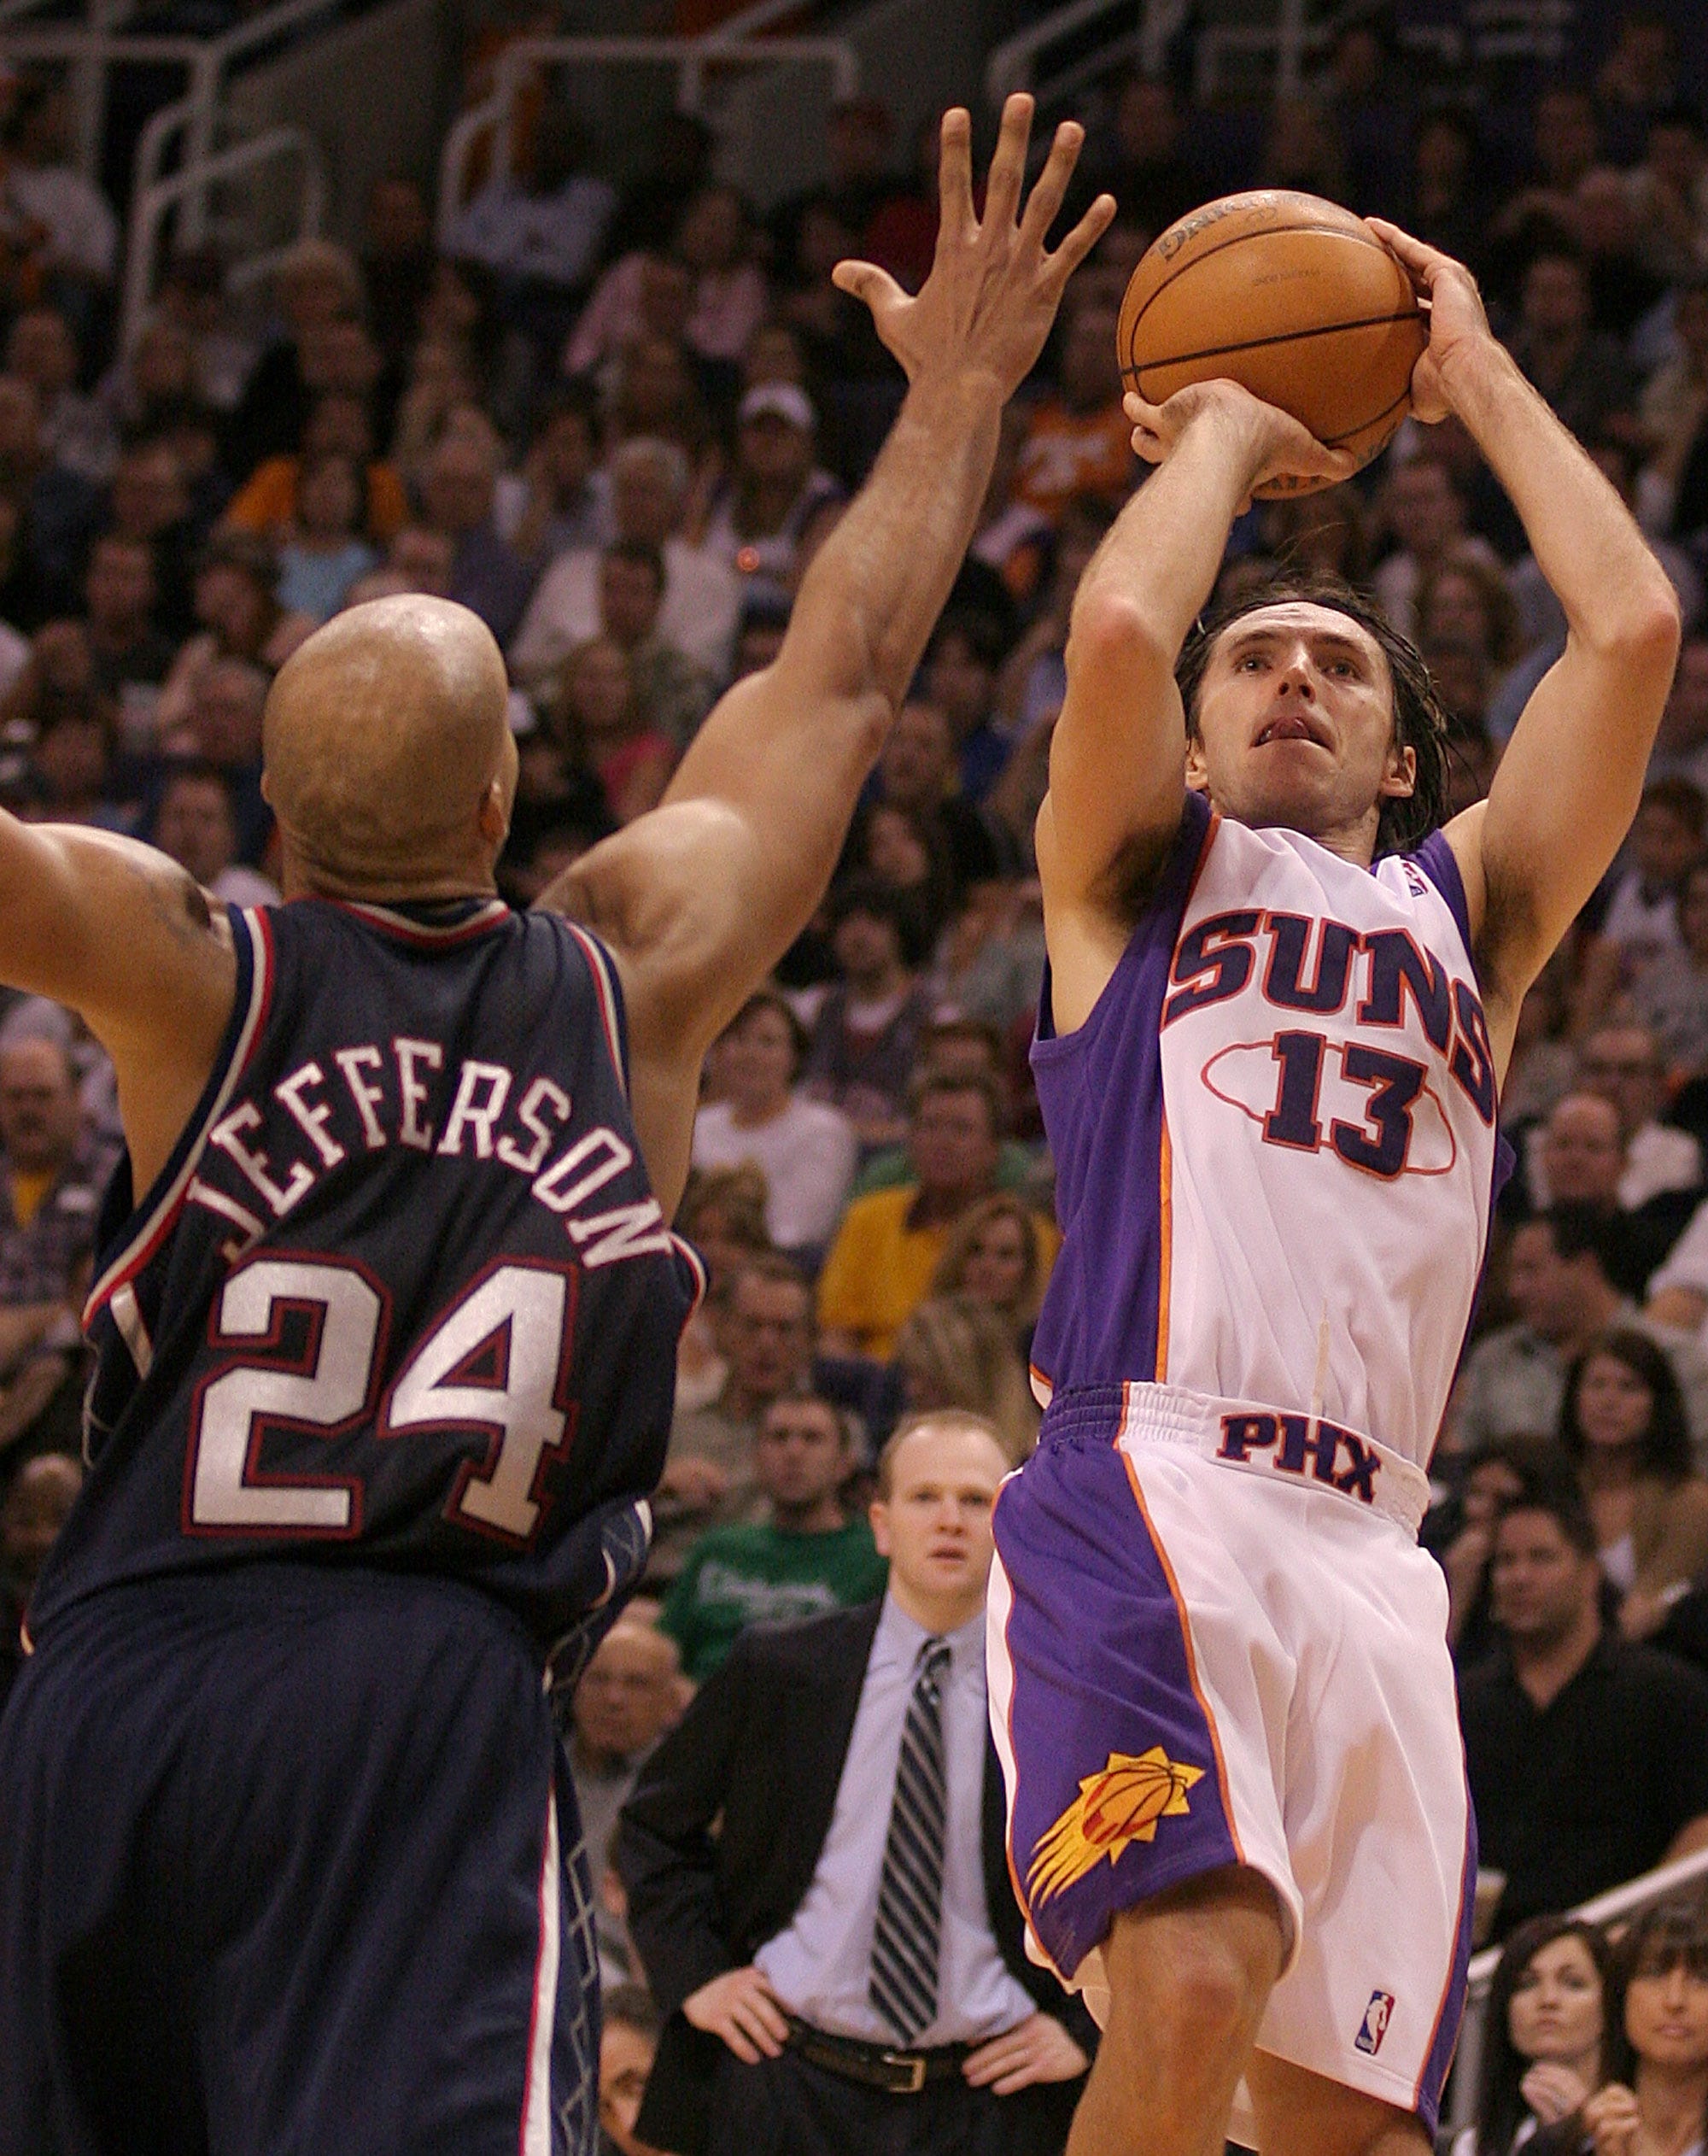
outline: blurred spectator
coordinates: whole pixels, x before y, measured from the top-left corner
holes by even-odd
[[[93,1249],[100,1198],[112,1153],[83,1134],[76,1075],[65,1049],[51,1040],[28,1037],[0,1047],[0,1379],[9,1388],[3,1426],[15,1441],[20,1401],[27,1403],[32,1423],[46,1415],[55,1396],[70,1391],[71,1359],[79,1345],[78,1304]],[[73,1443],[74,1422],[57,1434]]]
[[[363,226],[360,272],[371,308],[375,335],[389,369],[400,369],[421,333],[423,313],[434,278],[436,260],[431,220],[419,185],[411,179],[394,174],[377,178],[369,190]]]
[[[693,1245],[706,1264],[710,1281],[707,1295],[684,1329],[678,1348],[675,1409],[679,1416],[715,1401],[729,1372],[716,1337],[717,1325],[728,1307],[737,1274],[752,1257],[774,1255],[763,1218],[766,1194],[763,1172],[746,1163],[733,1168],[692,1170],[676,1217],[677,1232]]]
[[[997,876],[1009,863],[1001,835],[988,817],[960,793],[954,734],[947,714],[936,704],[912,699],[904,706],[879,755],[876,798],[922,822],[934,833],[949,864],[953,886],[957,897],[972,887]]]
[[[1382,497],[1386,521],[1398,543],[1374,572],[1372,586],[1385,612],[1403,633],[1415,637],[1418,630],[1417,600],[1420,585],[1450,558],[1462,560],[1476,551],[1489,566],[1497,566],[1492,548],[1465,533],[1465,504],[1447,464],[1433,454],[1419,454],[1390,471]]]
[[[527,286],[536,284],[570,293],[583,286],[592,275],[617,199],[610,182],[588,170],[588,146],[578,121],[563,104],[553,101],[540,113],[524,172],[490,179],[453,220],[442,245],[452,258],[475,261],[500,278],[512,313]]]
[[[361,476],[361,528],[373,542],[389,542],[408,519],[408,505],[399,472],[389,460],[374,457],[372,425],[366,398],[342,390],[323,394],[314,404],[303,433],[301,452],[266,458],[226,507],[223,522],[230,529],[278,538],[286,535],[298,521],[300,482],[307,461],[338,454],[352,460]]]
[[[1676,102],[1654,115],[1647,129],[1642,163],[1629,175],[1633,211],[1643,236],[1649,265],[1667,282],[1684,288],[1708,266],[1708,144],[1701,115],[1688,103]]]
[[[969,1295],[933,1292],[918,1304],[897,1328],[893,1356],[901,1377],[904,1405],[910,1412],[956,1409],[978,1415],[993,1427],[1012,1466],[1021,1466],[1035,1446],[1041,1416],[1010,1328],[997,1309]]]
[[[51,306],[27,309],[14,318],[5,345],[5,372],[29,383],[38,394],[44,443],[54,463],[96,483],[103,483],[111,475],[118,445],[110,418],[99,403],[79,391],[79,354],[76,338],[63,313]]]
[[[634,1786],[636,1772],[659,1739],[680,1718],[685,1698],[680,1658],[674,1640],[630,1615],[623,1615],[601,1641],[576,1684],[570,1705],[570,1731],[565,1747],[586,1847],[595,1866],[610,1840],[622,1805]]]
[[[618,541],[605,550],[600,560],[599,596],[600,633],[623,652],[629,664],[632,688],[645,729],[665,737],[677,752],[687,747],[714,700],[711,684],[687,655],[658,633],[666,573],[659,549],[639,541]]]
[[[1675,777],[1687,780],[1708,799],[1708,635],[1687,635],[1682,643],[1650,765],[1651,778]]]
[[[1600,1607],[1600,1576],[1593,1524],[1571,1492],[1535,1487],[1508,1508],[1497,1527],[1492,1574],[1494,1616],[1503,1638],[1496,1653],[1460,1675],[1461,1716],[1483,1864],[1507,1876],[1494,1922],[1501,1936],[1530,1917],[1571,1907],[1708,1842],[1708,1680],[1688,1666],[1604,1629]]]
[[[708,1403],[677,1413],[672,1425],[669,1451],[655,1500],[658,1530],[649,1562],[648,1580],[667,1582],[674,1577],[693,1537],[711,1526],[749,1523],[759,1514],[759,1493],[755,1478],[754,1448],[763,1415],[778,1399],[801,1396],[810,1387],[815,1340],[812,1293],[793,1265],[778,1255],[751,1251],[733,1256],[734,1273],[717,1296],[717,1334],[726,1367],[720,1390]]]
[[[1611,1277],[1620,1263],[1621,1217],[1596,1203],[1557,1199],[1547,1211],[1514,1227],[1506,1249],[1506,1297],[1518,1315],[1512,1323],[1483,1335],[1465,1357],[1450,1403],[1449,1419],[1457,1450],[1472,1456],[1494,1439],[1532,1435],[1557,1428],[1568,1368],[1597,1336],[1633,1315]],[[1708,1441],[1708,1366],[1693,1341],[1669,1329],[1664,1340],[1685,1396],[1693,1442]],[[1645,1325],[1666,1322],[1652,1311]]]
[[[1526,1436],[1494,1440],[1466,1460],[1455,1450],[1443,1450],[1437,1457],[1442,1476],[1454,1475],[1457,1485],[1432,1503],[1419,1531],[1419,1541],[1442,1566],[1449,1594],[1448,1638],[1457,1663],[1470,1663],[1489,1651],[1494,1643],[1489,1600],[1489,1570],[1496,1526],[1506,1506],[1521,1496],[1533,1474],[1550,1471],[1561,1479],[1570,1479],[1571,1467],[1547,1438]]]
[[[1665,1354],[1646,1334],[1623,1327],[1601,1335],[1576,1359],[1567,1376],[1559,1427],[1560,1447],[1576,1468],[1593,1524],[1601,1568],[1619,1601],[1619,1626],[1628,1638],[1647,1638],[1660,1629],[1671,1608],[1708,1575],[1708,1483],[1694,1473],[1683,1402],[1676,1377]]]
[[[15,627],[32,631],[51,612],[70,611],[87,541],[102,521],[101,495],[91,483],[54,461],[44,440],[38,398],[30,385],[12,377],[0,375],[0,489],[17,504],[20,512],[14,572],[6,579],[6,618]]]
[[[928,698],[947,718],[955,742],[962,794],[975,805],[984,800],[998,779],[1013,747],[1012,739],[1003,731],[997,694],[1005,643],[1002,626],[996,618],[980,608],[951,606],[938,624],[926,653],[924,674]]]
[[[999,1191],[971,1207],[952,1227],[931,1285],[932,1297],[962,1295],[989,1308],[1002,1320],[1023,1363],[1029,1360],[1031,1341],[1050,1272],[1034,1213],[1009,1191]]]
[[[241,659],[219,658],[206,666],[189,700],[183,725],[161,744],[169,755],[186,757],[219,770],[227,780],[237,818],[238,859],[252,867],[260,861],[272,830],[272,815],[260,793],[261,724],[269,679],[261,671]]]
[[[1413,601],[1419,640],[1425,649],[1447,644],[1467,646],[1475,652],[1485,670],[1489,692],[1532,642],[1514,595],[1515,578],[1512,578],[1475,542],[1460,542],[1422,573]]]
[[[194,625],[191,586],[194,560],[203,536],[194,526],[183,462],[167,441],[158,437],[127,444],[115,464],[108,499],[108,536],[145,543],[151,550],[156,591],[151,617],[163,631],[176,639],[190,635]]]
[[[1070,308],[1060,331],[1060,390],[1032,406],[1020,455],[1015,489],[1020,498],[1055,524],[1073,497],[1087,493],[1120,503],[1132,488],[1138,467],[1131,445],[1132,426],[1122,409],[1116,309],[1084,301]]]
[[[884,1592],[887,1567],[878,1555],[866,1520],[847,1516],[840,1491],[859,1464],[845,1417],[828,1401],[805,1395],[774,1400],[761,1417],[752,1451],[753,1481],[763,1509],[754,1522],[711,1528],[690,1547],[664,1603],[659,1627],[677,1642],[687,1677],[698,1685],[723,1664],[740,1632],[750,1624],[793,1622],[870,1600]]]
[[[97,539],[92,547],[85,585],[86,612],[85,632],[91,659],[91,680],[97,693],[121,707],[132,688],[161,689],[173,665],[176,646],[152,624],[157,595],[153,550],[145,541],[114,533]]]
[[[1565,426],[1584,441],[1603,431],[1617,416],[1635,419],[1635,387],[1631,372],[1615,340],[1594,326],[1592,288],[1588,267],[1579,253],[1557,244],[1534,256],[1524,275],[1519,322],[1508,343],[1513,356]]]
[[[229,903],[247,907],[278,904],[281,893],[270,880],[237,862],[237,824],[230,782],[219,767],[189,765],[173,770],[164,781],[155,811],[152,842],[186,870],[202,887]]]
[[[1018,401],[1010,401],[1002,412],[997,454],[969,551],[969,557],[996,571],[1015,605],[1027,607],[1036,598],[1053,553],[1051,521],[1033,506],[1018,498],[1016,486],[1021,457],[1032,417]]]
[[[766,1221],[772,1241],[782,1251],[819,1252],[829,1240],[852,1180],[857,1156],[857,1139],[845,1116],[825,1103],[810,1099],[794,1088],[806,1052],[806,1035],[784,999],[763,990],[750,999],[711,1052],[710,1067],[717,1097],[702,1106],[695,1122],[693,1157],[696,1168],[733,1166],[751,1159],[763,1173],[767,1191]]]
[[[625,1983],[605,1986],[600,2001],[600,2047],[599,2076],[599,2139],[596,2156],[665,2156],[636,2138],[635,2126],[662,2030],[662,2017],[642,1985]]]
[[[745,207],[734,190],[714,185],[697,191],[679,210],[670,264],[640,249],[627,254],[601,277],[564,354],[564,371],[573,375],[590,372],[619,350],[643,327],[669,328],[704,360],[734,362],[765,312],[764,278],[747,256],[750,240]]]
[[[741,601],[740,578],[716,554],[687,542],[680,530],[691,479],[687,460],[673,443],[638,438],[623,442],[611,458],[612,521],[617,540],[657,547],[663,557],[666,579],[656,630],[664,642],[683,653],[713,684],[726,678]],[[588,547],[572,550],[554,560],[539,583],[509,653],[514,679],[525,687],[543,679],[575,645],[598,632],[600,550]]]
[[[348,373],[354,365],[355,350],[328,349],[325,331],[346,322],[355,331],[364,297],[360,270],[348,250],[320,238],[303,238],[287,249],[274,271],[274,285],[281,317],[280,328],[252,370],[228,424],[223,460],[235,480],[243,482],[266,456],[297,452],[311,409],[315,389],[336,386],[330,379],[311,386],[310,372]],[[354,384],[365,395],[377,372],[378,355],[376,351],[368,380]]]
[[[278,599],[278,558],[270,541],[245,532],[227,531],[211,539],[196,560],[192,602],[199,630],[179,647],[155,714],[157,731],[164,737],[184,724],[208,669],[222,659],[237,659],[271,677],[315,626],[307,616],[287,612]]]
[[[1271,108],[1259,179],[1263,186],[1301,190],[1339,202],[1346,198],[1347,185],[1340,144],[1319,101],[1313,95],[1278,95]]]
[[[1003,1129],[1008,1127],[1012,1093],[1004,1070],[1003,1040],[991,1023],[970,1016],[935,1018],[921,1036],[915,1058],[913,1085],[916,1088],[929,1081],[952,1080],[988,1088],[1002,1110]],[[914,1180],[909,1148],[904,1143],[874,1154],[863,1163],[854,1185],[854,1195],[860,1198],[874,1191],[898,1187]],[[999,1148],[993,1181],[997,1192],[1024,1192],[1036,1184],[1038,1163],[1026,1145],[1005,1135]],[[1028,1008],[1036,1010],[1035,994]]]
[[[966,1210],[992,1191],[1001,1134],[1001,1104],[990,1081],[944,1075],[926,1078],[916,1090],[909,1134],[912,1181],[857,1199],[851,1204],[828,1256],[819,1286],[819,1315],[826,1352],[863,1353],[884,1360],[894,1352],[897,1331],[928,1292],[951,1229]],[[1039,1221],[1038,1230],[1051,1263],[1059,1240],[1053,1223]]]
[[[1700,2146],[1708,2130],[1708,1913],[1699,1887],[1694,1892],[1647,1909],[1636,1917],[1620,1948],[1624,1975],[1622,2032],[1631,2059],[1629,2082],[1611,2081],[1599,2089],[1582,2107],[1582,2124],[1586,2143],[1596,2151]]]
[[[1629,1175],[1624,1118],[1618,1105],[1605,1093],[1582,1089],[1559,1099],[1541,1127],[1535,1151],[1539,1169],[1537,1182],[1549,1201],[1588,1203],[1617,1215],[1617,1234],[1609,1250],[1612,1280],[1626,1294],[1638,1295],[1689,1222],[1698,1200],[1695,1190],[1664,1186],[1629,1205],[1621,1198]]]
[[[1544,1915],[1522,1925],[1509,1936],[1489,1987],[1475,2123],[1452,2142],[1451,2156],[1514,2156],[1538,2131],[1576,2118],[1587,2099],[1606,2082],[1619,2045],[1610,2024],[1617,2002],[1612,1959],[1603,1933],[1594,1925],[1570,1917]]]
[[[885,1447],[871,1524],[891,1569],[884,1601],[789,1627],[749,1629],[649,1763],[623,1812],[617,1849],[634,1936],[668,2020],[638,2124],[648,2139],[691,2155],[751,2146],[916,2156],[955,2147],[1017,2156],[1059,2153],[1096,2035],[1083,2007],[1026,1959],[1003,1848],[999,1776],[986,1701],[984,1631],[992,1505],[1006,1463],[991,1434],[974,1417],[921,1417]],[[884,1889],[904,1726],[910,1714],[930,1717],[944,1790],[941,1872],[924,1885],[939,1901],[940,1961],[929,1972],[929,2018],[896,2026],[873,2005],[874,1950],[882,1953]],[[914,2079],[915,2051],[957,2042],[972,2048],[962,2071]],[[981,2049],[1003,2042],[1002,2096],[978,2085]]]
[[[793,383],[770,382],[746,390],[739,407],[735,462],[728,489],[712,513],[704,540],[707,549],[744,579],[756,579],[787,593],[794,590],[801,560],[809,558],[824,526],[840,513],[841,489],[815,461],[816,413],[805,391]]]
[[[1664,953],[1682,949],[1677,899],[1684,876],[1703,855],[1708,804],[1700,788],[1689,779],[1670,776],[1652,779],[1646,788],[1629,839],[1630,864],[1615,876],[1598,936],[1584,953],[1576,1014],[1580,1031],[1600,1017],[1617,995]]]
[[[523,560],[500,535],[494,518],[497,460],[494,437],[485,425],[447,431],[430,456],[423,481],[423,500],[428,526],[451,540],[453,548],[448,597],[478,613],[500,644],[507,643],[521,622],[536,581],[536,570]]]
[[[1652,309],[1665,292],[1665,283],[1647,266],[1635,217],[1627,175],[1608,166],[1594,167],[1581,179],[1571,197],[1571,231],[1582,254],[1591,299],[1592,319],[1597,331],[1610,337],[1619,348],[1626,347],[1639,322]]]
[[[1134,72],[1118,86],[1114,112],[1114,140],[1111,155],[1095,171],[1096,184],[1114,194],[1123,216],[1134,220],[1153,238],[1203,200],[1202,177],[1190,158],[1187,126],[1168,81]]]
[[[1480,255],[1486,229],[1486,209],[1477,183],[1478,146],[1474,125],[1468,116],[1447,107],[1419,117],[1413,142],[1409,205],[1401,220],[1417,236],[1460,261],[1475,263]]]
[[[904,896],[869,876],[847,882],[832,899],[832,946],[841,979],[828,991],[818,1010],[802,1081],[809,1094],[836,1106],[851,1121],[863,1149],[896,1143],[906,1128],[905,1102],[920,1034],[929,1017],[928,999],[911,972],[914,928],[910,910]]]
[[[295,489],[296,507],[294,523],[279,544],[278,602],[286,609],[321,624],[343,606],[351,585],[377,565],[373,549],[356,535],[366,524],[364,472],[348,455],[334,451],[305,455],[301,462]]]
[[[1701,522],[1699,487],[1693,487],[1693,501],[1681,502],[1682,484],[1708,412],[1708,263],[1696,268],[1691,283],[1680,290],[1673,313],[1674,354],[1660,362],[1643,388],[1638,408],[1641,443],[1646,455],[1637,483],[1637,508],[1644,530],[1653,536],[1692,530]]]
[[[495,518],[500,535],[522,559],[553,560],[574,549],[602,547],[612,534],[609,478],[598,464],[600,434],[596,395],[584,381],[568,381],[555,387],[542,401],[521,472],[500,476],[495,484]]]
[[[23,1660],[20,1629],[35,1582],[80,1490],[85,1475],[80,1461],[60,1451],[49,1451],[26,1462],[10,1479],[0,1501],[0,1711]]]
[[[1659,8],[1639,3],[1627,6],[1619,15],[1612,48],[1596,73],[1594,81],[1597,104],[1611,155],[1620,166],[1634,163],[1653,119],[1670,107],[1679,94],[1676,48],[1673,28]]]
[[[1699,861],[1686,870],[1678,887],[1678,946],[1660,950],[1635,974],[1628,995],[1631,1009],[1654,1032],[1669,1067],[1682,1075],[1694,1075],[1708,1070],[1708,862]]]
[[[4,200],[13,217],[20,217],[39,234],[32,249],[32,268],[42,287],[86,328],[93,319],[96,301],[115,279],[120,232],[114,210],[97,186],[73,167],[68,156],[70,106],[65,88],[38,79],[20,85],[4,127]]]
[[[653,724],[638,694],[631,658],[613,638],[601,635],[574,648],[560,667],[547,710],[548,730],[573,762],[584,765],[597,776],[614,819],[622,825],[658,805],[676,761],[676,745]]]

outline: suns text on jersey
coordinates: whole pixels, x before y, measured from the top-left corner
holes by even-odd
[[[336,1049],[326,1060],[307,1059],[273,1087],[266,1110],[254,1098],[240,1100],[214,1121],[185,1199],[227,1220],[237,1233],[222,1248],[233,1263],[275,1222],[291,1213],[325,1177],[354,1158],[398,1145],[437,1157],[484,1162],[528,1181],[533,1199],[559,1219],[583,1266],[593,1268],[672,1249],[661,1208],[649,1194],[616,1198],[611,1185],[644,1175],[629,1139],[604,1124],[574,1133],[570,1095],[551,1078],[537,1075],[524,1083],[503,1063],[468,1057],[449,1066],[440,1042],[400,1036],[383,1045],[364,1041]]]

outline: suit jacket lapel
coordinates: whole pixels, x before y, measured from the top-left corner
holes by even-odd
[[[850,1746],[869,1660],[882,1608],[881,1602],[850,1611],[846,1626],[821,1664],[821,1683],[799,1688],[793,1704],[793,1739],[797,1761],[798,1817],[793,1826],[808,1872],[800,1890],[804,1894],[829,1831],[841,1775]]]

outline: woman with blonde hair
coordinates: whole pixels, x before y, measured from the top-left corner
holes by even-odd
[[[981,1415],[994,1426],[1012,1465],[1019,1466],[1035,1446],[1041,1415],[1030,1392],[1025,1369],[1003,1318],[993,1307],[967,1294],[933,1294],[904,1321],[897,1335],[894,1358],[901,1374],[906,1407],[911,1412],[953,1407]]]
[[[1049,1264],[1033,1215],[1013,1192],[997,1192],[968,1208],[951,1229],[930,1289],[933,1297],[964,1296],[994,1310],[1003,1321],[1023,1363],[1028,1359],[1032,1336],[1049,1277]]]

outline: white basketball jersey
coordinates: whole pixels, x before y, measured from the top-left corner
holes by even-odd
[[[1367,1433],[1420,1466],[1427,1462],[1448,1397],[1483,1261],[1496,1156],[1494,1061],[1472,970],[1463,888],[1449,847],[1437,833],[1416,853],[1360,869],[1293,831],[1243,828],[1192,797],[1158,893],[1088,1022],[1066,1039],[1040,1038],[1032,1055],[1056,1160],[1064,1242],[1034,1347],[1039,1390],[1133,1380],[1318,1415]]]

